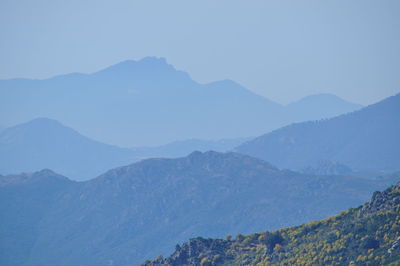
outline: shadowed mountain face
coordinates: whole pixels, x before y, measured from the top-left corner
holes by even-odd
[[[299,169],[315,164],[319,161],[324,160],[335,161],[347,165],[354,170],[375,170],[394,171],[400,169],[400,115],[400,93],[373,105],[364,108],[358,111],[322,121],[300,123],[291,125],[261,136],[239,146],[236,151],[269,161],[282,168]]]
[[[245,137],[258,135],[300,119],[324,118],[328,115],[343,113],[357,109],[359,106],[336,99],[329,104],[318,106],[318,112],[310,112],[310,101],[301,101],[286,108],[263,97],[256,95],[233,81],[227,80],[204,84],[200,84],[192,80],[187,73],[175,69],[163,59],[147,57],[139,61],[126,61],[92,74],[70,74],[43,80],[13,79],[0,81],[0,123],[7,125],[19,123],[39,117],[47,117],[61,121],[73,127],[83,134],[104,142],[126,147],[159,145],[178,140],[195,138],[202,139],[216,139]]]
[[[90,181],[77,183],[68,182],[62,183],[61,189],[51,189],[55,193],[49,194],[43,192],[54,173],[50,173],[42,178],[43,182],[32,185],[20,176],[1,177],[0,191],[2,214],[6,219],[0,220],[2,230],[9,233],[7,238],[1,238],[1,245],[10,256],[0,257],[5,265],[31,265],[125,265],[136,264],[161,253],[165,254],[171,252],[175,244],[199,235],[210,237],[222,237],[229,233],[247,233],[287,226],[327,217],[339,211],[359,204],[367,200],[370,193],[393,182],[393,178],[375,181],[343,176],[324,176],[306,175],[288,171],[281,171],[264,161],[235,153],[195,152],[186,157],[175,159],[150,159],[127,166],[114,169]],[[14,215],[8,215],[23,207],[30,198],[47,201],[45,206],[31,204],[28,211],[24,209],[17,215],[27,215],[31,212],[36,213],[36,208],[45,208],[38,218],[34,217],[16,230],[11,230],[13,224],[8,218]],[[30,241],[23,251],[7,240],[24,241],[26,236],[23,232],[28,229],[35,232]],[[28,189],[31,194],[26,198]],[[47,172],[39,172],[40,176]]]
[[[1,217],[0,228],[0,265],[23,265],[28,260],[30,252],[34,246],[37,239],[42,233],[40,226],[40,221],[50,210],[53,204],[64,190],[75,183],[49,170],[44,170],[31,174],[27,174],[7,176],[0,176],[0,213]]]

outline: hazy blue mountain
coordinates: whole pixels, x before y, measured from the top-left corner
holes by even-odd
[[[282,123],[275,115],[283,107],[271,101],[253,93],[232,81],[227,80],[202,85],[192,80],[187,73],[176,70],[163,59],[149,57],[138,61],[126,61],[92,74],[71,74],[44,80],[29,80],[21,79],[0,81],[0,121],[9,124],[15,121],[25,121],[37,117],[48,117],[65,122],[85,135],[104,142],[126,146],[139,146],[158,145],[178,140],[191,138],[212,139],[251,136],[256,132],[260,133]],[[260,122],[270,119],[270,125]]]
[[[7,125],[16,124],[39,117],[48,117],[66,123],[86,136],[107,143],[126,147],[159,145],[183,139],[216,139],[255,136],[303,118],[308,119],[323,118],[332,112],[341,113],[351,110],[348,104],[343,104],[340,100],[334,99],[334,103],[318,106],[318,111],[310,112],[307,103],[304,116],[302,109],[305,104],[297,104],[298,108],[285,107],[253,93],[233,81],[226,80],[205,84],[200,84],[192,80],[188,74],[177,70],[161,58],[148,57],[138,61],[125,61],[92,74],[73,73],[42,80],[16,79],[0,80],[0,123]],[[289,109],[294,109],[296,114],[291,114]],[[326,105],[328,111],[323,111]]]
[[[315,94],[303,98],[286,106],[287,111],[290,113],[293,120],[293,122],[300,122],[308,120],[317,120],[323,118],[328,118],[351,112],[356,110],[362,108],[362,105],[358,105],[353,103],[348,102],[342,99],[335,95],[329,94]]]
[[[162,253],[166,254],[172,251],[175,245],[195,236],[222,237],[227,234],[246,233],[277,228],[323,218],[366,201],[371,193],[388,185],[388,180],[375,181],[345,176],[324,176],[306,175],[288,171],[282,171],[261,160],[235,153],[195,152],[186,157],[175,159],[151,159],[111,170],[93,180],[75,183],[58,178],[61,187],[51,188],[49,184],[55,174],[47,171],[28,176],[40,176],[42,181],[28,182],[29,178],[22,176],[1,177],[0,194],[1,213],[5,218],[0,219],[0,227],[7,236],[0,235],[1,248],[7,252],[7,256],[0,256],[1,265],[55,265],[134,265]],[[19,223],[16,228],[11,220],[24,218],[27,223]],[[42,193],[46,190],[57,191],[51,194]],[[19,243],[25,243],[22,250]],[[46,201],[44,207],[39,203]]]
[[[129,149],[120,148],[94,141],[65,126],[54,120],[43,118],[35,120],[6,129],[0,132],[0,173],[5,174],[37,171],[44,168],[49,168],[77,180],[82,180],[92,178],[111,168],[131,163],[136,160],[133,154]]]
[[[263,135],[239,146],[236,151],[269,161],[280,167],[294,169],[300,169],[316,163],[321,160],[327,160],[336,161],[346,165],[356,171],[365,170],[375,170],[394,171],[400,169],[400,115],[400,93],[382,101],[354,112],[326,120],[293,124]]]
[[[174,158],[186,156],[195,151],[205,152],[210,150],[220,152],[226,152],[231,150],[243,143],[251,139],[252,138],[236,138],[234,139],[208,140],[190,139],[189,140],[177,141],[165,145],[154,147],[143,147],[133,148],[132,150],[136,157],[145,159],[148,158],[157,158],[161,157],[166,158]]]
[[[213,150],[222,152],[230,150],[247,140],[248,139],[224,139],[215,141],[193,140],[179,141],[158,147],[145,147],[129,149],[105,144],[92,140],[86,137],[54,120],[44,118],[40,118],[6,129],[0,133],[0,174],[9,174],[36,171],[45,168],[52,169],[75,180],[86,180],[97,176],[107,170],[116,167],[132,163],[142,159],[153,157],[164,157],[169,158],[185,156],[196,150],[203,151]]]

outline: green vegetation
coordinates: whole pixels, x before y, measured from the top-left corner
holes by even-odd
[[[304,225],[282,229],[271,232],[265,232],[246,235],[239,235],[232,241],[196,238],[183,245],[183,249],[195,246],[202,255],[201,262],[190,258],[184,251],[176,252],[169,259],[152,261],[149,265],[179,265],[184,264],[195,265],[199,263],[203,265],[254,265],[258,266],[269,265],[399,265],[400,260],[400,183],[383,192],[375,192],[371,201],[362,206],[345,211],[336,216],[319,221],[315,221]]]
[[[332,218],[296,227],[279,230],[272,233],[266,232],[247,236],[242,242],[235,242],[228,251],[235,256],[225,262],[234,262],[238,264],[265,265],[273,264],[280,265],[343,265],[353,262],[357,265],[385,265],[395,261],[400,262],[398,252],[392,256],[387,252],[399,235],[400,214],[400,206],[393,210],[380,212],[363,218],[362,207],[350,210]]]

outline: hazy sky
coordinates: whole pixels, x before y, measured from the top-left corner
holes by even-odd
[[[400,0],[323,0],[319,1],[251,0],[151,0],[133,1],[115,0],[111,1],[91,0],[0,0],[0,78],[26,77],[43,78],[70,72],[92,72],[126,59],[139,59],[146,56],[163,56],[177,68],[188,72],[198,82],[208,82],[228,78],[238,82],[250,89],[280,103],[287,103],[309,94],[324,92],[336,94],[348,100],[363,104],[368,104],[400,91]]]

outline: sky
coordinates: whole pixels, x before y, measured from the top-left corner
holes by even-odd
[[[189,73],[194,80],[204,83],[225,79],[232,79],[251,90],[272,100],[285,104],[314,93],[331,93],[353,102],[366,105],[400,92],[400,1],[396,0],[291,0],[200,0],[115,0],[111,1],[93,0],[34,0],[0,0],[0,79],[21,77],[32,78],[46,78],[56,75],[74,72],[91,73],[121,61],[131,59],[138,60],[147,56],[165,57],[170,64]]]

